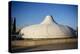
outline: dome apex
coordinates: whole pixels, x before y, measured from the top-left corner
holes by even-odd
[[[41,24],[51,24],[56,23],[53,18],[52,16],[48,15],[47,15],[43,21],[42,20]]]

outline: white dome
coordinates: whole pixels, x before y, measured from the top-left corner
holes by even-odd
[[[21,34],[23,34],[23,36],[21,37],[26,38],[64,38],[71,37],[75,35],[75,31],[74,33],[73,31],[70,27],[62,25],[61,25],[57,23],[53,20],[52,16],[46,16],[44,20],[39,24],[32,25],[27,27],[25,27],[21,30]]]

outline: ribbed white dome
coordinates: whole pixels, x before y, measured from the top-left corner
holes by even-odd
[[[70,27],[62,25],[56,23],[52,17],[53,16],[46,16],[44,20],[39,24],[32,25],[27,27],[25,27],[21,30],[21,34],[23,34],[23,36],[21,37],[26,38],[62,38],[71,37],[75,35],[75,31],[74,33],[73,31]]]

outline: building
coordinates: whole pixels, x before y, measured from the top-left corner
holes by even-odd
[[[67,38],[76,36],[75,33],[75,29],[74,31],[71,27],[63,25],[58,24],[53,18],[52,16],[46,16],[44,20],[39,24],[37,24],[29,26],[23,28],[20,33],[22,34],[22,38],[28,38],[26,39],[30,38],[34,39],[32,38],[39,38],[37,39],[41,38],[45,38],[43,39],[48,38]]]

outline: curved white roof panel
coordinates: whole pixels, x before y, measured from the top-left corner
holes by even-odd
[[[52,16],[46,16],[44,20],[39,24],[32,25],[27,27],[25,27],[21,30],[21,34],[23,34],[23,36],[21,37],[26,38],[62,38],[71,37],[75,35],[75,32],[72,32],[71,28],[70,30],[70,27],[62,25],[57,24],[53,19]]]

